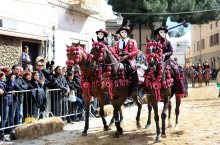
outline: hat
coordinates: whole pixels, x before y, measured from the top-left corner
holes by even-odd
[[[164,30],[166,34],[168,31],[168,29],[164,27],[160,27],[156,29],[155,28],[154,33],[155,35],[159,34],[160,29],[161,30]]]
[[[108,32],[106,30],[102,29],[101,29],[97,31],[96,32],[97,36],[99,32],[100,32],[104,33],[104,37],[107,37],[108,36]]]
[[[129,32],[130,34],[130,27],[124,27],[126,26],[119,28],[116,32],[116,34],[119,34],[121,30],[126,30],[128,34]]]
[[[43,56],[39,56],[36,58],[36,62],[38,62],[42,60],[45,61],[45,58]]]

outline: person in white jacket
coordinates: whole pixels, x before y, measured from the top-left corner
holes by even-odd
[[[220,71],[218,71],[216,79],[217,83],[217,87],[219,90],[218,98],[219,96],[220,98]]]

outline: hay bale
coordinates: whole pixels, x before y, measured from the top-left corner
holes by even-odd
[[[113,110],[114,110],[112,105],[110,104],[106,105],[104,107],[104,117],[111,116],[113,115]],[[98,114],[100,114],[100,108],[99,106],[97,110]],[[123,112],[124,109],[124,106],[122,104],[121,108]]]
[[[61,131],[63,130],[64,124],[63,120],[59,117],[50,117],[52,118],[48,118],[42,119],[38,121],[33,122],[25,124],[22,125],[17,127],[14,131],[15,135],[14,133],[16,139],[33,139],[42,136],[50,134]]]

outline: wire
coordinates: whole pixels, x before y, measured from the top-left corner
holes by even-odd
[[[117,12],[118,14],[131,15],[146,15],[150,16],[157,15],[172,15],[185,14],[200,13],[212,11],[219,11],[220,9],[220,8],[216,8],[216,9],[203,10],[197,11],[185,12],[181,12],[167,13],[131,13]]]

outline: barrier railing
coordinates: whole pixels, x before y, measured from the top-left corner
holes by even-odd
[[[11,130],[16,127],[24,123],[39,119],[40,118],[44,118],[54,116],[65,118],[73,116],[81,115],[83,118],[84,114],[84,109],[82,109],[80,113],[76,105],[70,110],[68,110],[69,108],[68,96],[60,89],[48,89],[45,91],[47,100],[47,105],[46,110],[42,111],[38,107],[33,99],[31,90],[15,91],[7,92],[7,94],[5,97],[1,96],[0,103],[0,131],[7,129]],[[91,102],[90,109],[90,117],[94,118],[95,116],[94,114],[94,110],[97,110],[98,106],[98,102],[96,98],[93,98]],[[10,100],[9,102],[7,97],[11,97],[11,102]]]

